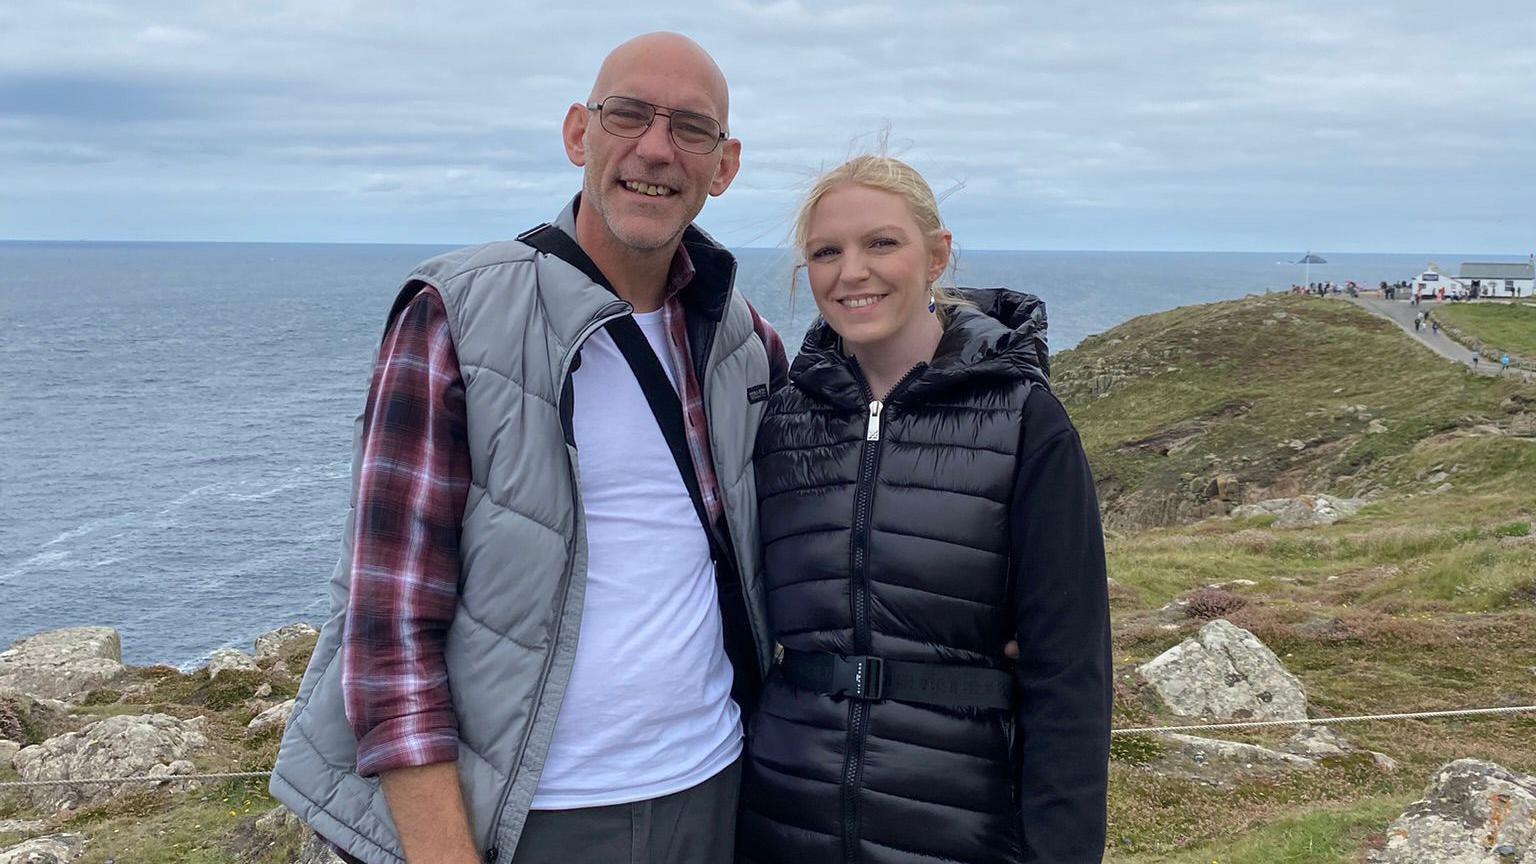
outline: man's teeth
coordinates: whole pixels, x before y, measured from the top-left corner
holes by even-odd
[[[867,296],[869,297],[852,298],[839,301],[849,308],[863,308],[874,304],[880,301],[884,297],[880,296]]]
[[[624,181],[623,184],[628,190],[654,197],[665,197],[674,194],[674,190],[664,186],[643,183],[632,181]]]

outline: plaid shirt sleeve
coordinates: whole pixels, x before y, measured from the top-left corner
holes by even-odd
[[[464,387],[442,299],[429,287],[407,305],[387,335],[374,371],[364,415],[364,448],[355,508],[354,551],[343,641],[343,685],[346,713],[358,740],[357,771],[364,777],[397,768],[456,761],[460,745],[443,653],[447,632],[455,611],[458,590],[460,525],[471,478]]]
[[[774,328],[748,302],[748,307],[752,316],[755,332],[763,343],[768,355],[770,378],[770,392],[775,392],[788,382],[789,365],[784,344]]]

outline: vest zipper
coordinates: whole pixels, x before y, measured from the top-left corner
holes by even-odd
[[[736,552],[736,545],[731,535],[729,511],[722,498],[722,511],[725,530],[717,542],[711,535],[712,547],[719,544],[722,557],[728,556],[732,558],[728,565],[736,572],[741,611],[752,642],[750,658],[759,683],[766,678],[768,673],[759,656],[757,647],[762,640],[756,630],[756,626],[751,613],[751,603],[747,585],[748,575],[740,568],[740,557]],[[709,362],[715,341],[724,318],[724,312],[720,321],[715,321],[707,329],[707,336],[700,352],[703,362],[695,369],[699,390],[707,421],[709,414]],[[732,260],[727,278],[729,286],[724,307],[728,313],[738,265]],[[737,706],[741,709],[743,726],[746,721],[746,706]],[[716,526],[709,525],[707,533],[714,535]],[[716,567],[721,566],[717,560]]]
[[[573,571],[569,562],[560,584],[559,599],[555,614],[555,632],[541,670],[541,680],[533,702],[534,708],[519,744],[517,760],[507,785],[503,788],[486,840],[485,858],[488,864],[495,864],[501,855],[495,843],[510,794],[523,767],[529,737],[539,718],[539,707],[543,701],[550,668],[562,635],[566,600]],[[632,312],[632,307],[627,302],[604,307],[592,321],[580,332],[562,361],[560,372],[561,389],[556,395],[556,405],[560,403],[566,390],[571,384],[571,370],[580,349],[593,334],[609,322]],[[582,506],[575,462],[570,462],[568,475],[573,505],[572,514],[580,514]],[[563,441],[574,440],[572,429],[562,429]],[[574,526],[569,543],[573,546],[576,541]],[[569,554],[569,561],[574,562],[575,554]],[[563,427],[565,419],[562,413],[561,422]]]
[[[870,650],[868,548],[874,489],[881,449],[881,420],[898,394],[928,366],[921,362],[906,373],[882,400],[875,400],[855,358],[849,357],[849,364],[868,407],[865,440],[857,483],[850,546],[850,601],[853,624],[854,650],[856,654],[868,654]],[[848,732],[843,773],[842,803],[844,864],[857,864],[860,860],[859,796],[864,748],[866,743],[869,703],[865,700],[850,698]]]

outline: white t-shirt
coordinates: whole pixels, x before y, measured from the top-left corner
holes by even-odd
[[[733,669],[724,651],[714,569],[706,537],[674,460],[632,370],[606,331],[598,330],[583,346],[580,366],[574,375],[574,426],[588,543],[587,587],[575,660],[532,809],[567,809],[627,803],[666,795],[698,785],[730,765],[742,752],[740,711],[730,696]],[[677,377],[667,345],[661,311],[634,316],[676,389]]]

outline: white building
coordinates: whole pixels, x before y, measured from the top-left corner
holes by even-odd
[[[1536,255],[1526,263],[1480,263],[1474,262],[1462,263],[1456,279],[1473,295],[1480,297],[1508,298],[1515,297],[1529,297],[1536,293]]]
[[[1437,264],[1430,262],[1424,271],[1417,275],[1411,282],[1409,293],[1430,300],[1442,298],[1447,299],[1466,295],[1467,289],[1458,277],[1442,272]]]

